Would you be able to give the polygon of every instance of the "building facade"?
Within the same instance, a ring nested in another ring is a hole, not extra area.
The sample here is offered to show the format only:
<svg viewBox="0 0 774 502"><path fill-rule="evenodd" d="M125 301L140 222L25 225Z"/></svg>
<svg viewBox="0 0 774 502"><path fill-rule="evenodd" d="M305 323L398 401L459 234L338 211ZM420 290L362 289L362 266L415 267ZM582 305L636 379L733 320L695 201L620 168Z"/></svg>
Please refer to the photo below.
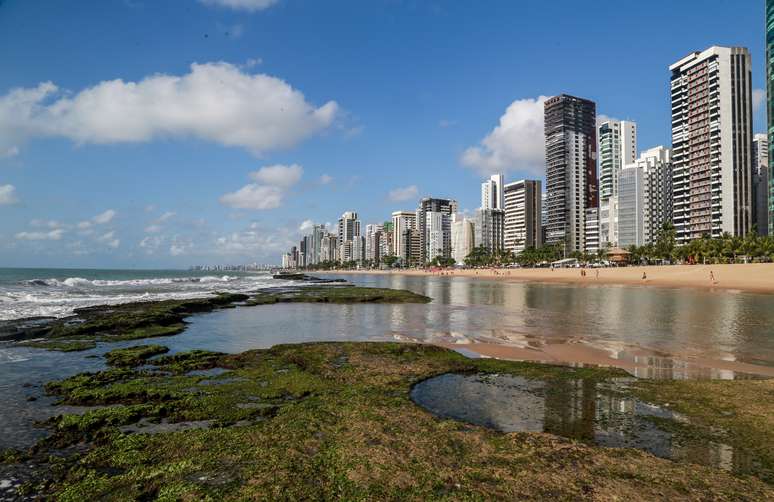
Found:
<svg viewBox="0 0 774 502"><path fill-rule="evenodd" d="M774 108L774 0L766 0L766 71L767 93L766 97L767 105L768 146L769 150L768 161L769 171L769 216L768 235L774 235L774 150Z"/></svg>
<svg viewBox="0 0 774 502"><path fill-rule="evenodd" d="M703 51L690 54L669 67L671 74L673 185L673 220L679 245L704 236L719 237L725 232L735 236L745 236L752 229L752 98L750 53L746 48L713 46Z"/></svg>
<svg viewBox="0 0 774 502"><path fill-rule="evenodd" d="M544 106L544 119L546 159L547 222L546 227L546 242L550 244L562 244L566 252L585 250L585 221L586 209L598 207L596 116L596 107L593 101L567 95L561 95L547 99Z"/></svg>
<svg viewBox="0 0 774 502"><path fill-rule="evenodd" d="M477 209L474 218L474 242L476 247L483 247L491 253L496 253L504 250L504 219L505 211L496 209Z"/></svg>
<svg viewBox="0 0 774 502"><path fill-rule="evenodd" d="M416 211L416 223L420 241L420 263L425 264L433 258L428 259L428 246L429 234L427 228L427 214L432 212L445 214L447 217L447 225L450 221L451 216L457 212L458 206L456 200L435 198L422 198ZM451 257L451 238L450 231L444 234L443 257L447 258Z"/></svg>
<svg viewBox="0 0 774 502"><path fill-rule="evenodd" d="M490 177L490 179L482 183L481 190L481 208L486 209L504 209L504 176L501 174L495 174Z"/></svg>
<svg viewBox="0 0 774 502"><path fill-rule="evenodd" d="M599 194L600 204L606 202L612 197L617 196L618 188L618 177L623 166L633 163L637 156L637 128L636 123L629 121L608 120L601 123L598 129L599 181Z"/></svg>
<svg viewBox="0 0 774 502"><path fill-rule="evenodd" d="M541 180L522 180L504 185L504 249L517 254L529 247L542 247L542 203Z"/></svg>
<svg viewBox="0 0 774 502"><path fill-rule="evenodd" d="M405 253L411 249L411 244L404 241L406 234L406 230L417 229L416 220L416 213L408 211L397 211L392 213L393 244L393 248L402 266L409 266L410 256Z"/></svg>
<svg viewBox="0 0 774 502"><path fill-rule="evenodd" d="M621 172L619 198L619 246L624 247L634 245L639 246L656 243L663 224L672 220L672 164L671 149L660 146L643 152L635 162L626 166Z"/></svg>
<svg viewBox="0 0 774 502"><path fill-rule="evenodd" d="M473 220L457 216L451 225L452 249L452 257L458 265L463 265L467 256L472 252L475 247L475 229Z"/></svg>
<svg viewBox="0 0 774 502"><path fill-rule="evenodd" d="M753 142L753 163L752 184L753 206L753 228L757 235L769 235L769 229L768 229L770 218L769 212L770 184L769 157L768 136L765 134L755 134Z"/></svg>

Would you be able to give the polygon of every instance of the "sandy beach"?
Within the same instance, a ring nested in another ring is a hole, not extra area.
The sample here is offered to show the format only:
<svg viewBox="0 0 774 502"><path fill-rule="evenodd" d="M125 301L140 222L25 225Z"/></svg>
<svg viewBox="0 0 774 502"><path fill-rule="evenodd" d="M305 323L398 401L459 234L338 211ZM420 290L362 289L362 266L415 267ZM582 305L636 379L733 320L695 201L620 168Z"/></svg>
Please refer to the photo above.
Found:
<svg viewBox="0 0 774 502"><path fill-rule="evenodd" d="M586 276L581 276L581 269L572 268L562 269L531 268L499 269L471 269L447 271L428 271L415 269L387 271L372 270L362 271L334 271L329 273L424 275L442 275L499 280L546 282L596 285L605 284L634 285L676 288L681 287L722 290L729 290L758 293L774 293L774 263L757 263L752 264L645 266L637 266L614 268L586 269Z"/></svg>

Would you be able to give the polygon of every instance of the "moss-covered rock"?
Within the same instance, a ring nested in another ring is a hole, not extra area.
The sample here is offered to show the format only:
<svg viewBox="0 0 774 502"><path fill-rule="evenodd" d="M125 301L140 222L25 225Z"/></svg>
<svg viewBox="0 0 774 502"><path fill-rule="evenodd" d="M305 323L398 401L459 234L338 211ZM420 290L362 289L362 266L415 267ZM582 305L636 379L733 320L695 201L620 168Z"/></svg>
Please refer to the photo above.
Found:
<svg viewBox="0 0 774 502"><path fill-rule="evenodd" d="M159 366L155 372L121 368L81 375L46 386L67 404L98 403L112 406L77 417L66 416L56 419L50 444L62 445L85 440L96 441L89 452L67 463L63 473L40 485L50 497L66 500L96 499L113 500L139 499L228 500L263 499L424 500L563 499L634 500L675 499L765 500L774 497L774 488L764 482L767 470L759 469L740 477L706 466L663 460L638 450L603 448L542 433L502 433L460 422L437 418L413 403L409 397L413 384L446 372L507 373L569 387L600 387L621 376L620 371L556 367L530 363L467 359L454 352L433 346L387 343L318 343L280 346L233 355L202 353L177 354L149 361ZM118 426L139 422L207 424L184 432L126 433ZM186 361L227 370L218 374L175 372ZM772 428L752 431L764 445L771 440ZM677 390L668 399L689 409L693 398L682 399ZM771 417L773 403L769 400L757 406ZM572 420L573 403L569 402L567 420ZM744 394L747 388L742 385L732 391ZM774 391L769 382L761 390ZM710 407L713 396L705 396Z"/></svg>
<svg viewBox="0 0 774 502"><path fill-rule="evenodd" d="M247 301L247 305L261 305L279 303L338 303L342 304L355 303L430 303L431 298L406 290L349 286L310 286L296 289L276 292L269 291L257 294Z"/></svg>
<svg viewBox="0 0 774 502"><path fill-rule="evenodd" d="M105 358L109 366L128 367L132 367L141 365L149 358L159 354L163 354L169 351L167 347L159 345L139 345L120 349L116 349L112 351L105 353Z"/></svg>

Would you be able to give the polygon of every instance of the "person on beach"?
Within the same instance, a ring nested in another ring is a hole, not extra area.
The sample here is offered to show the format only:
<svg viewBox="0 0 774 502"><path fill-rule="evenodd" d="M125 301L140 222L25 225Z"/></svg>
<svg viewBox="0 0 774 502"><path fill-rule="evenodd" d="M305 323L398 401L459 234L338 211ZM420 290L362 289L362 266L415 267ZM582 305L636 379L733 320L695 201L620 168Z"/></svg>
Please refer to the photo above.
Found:
<svg viewBox="0 0 774 502"><path fill-rule="evenodd" d="M599 269L596 269L595 272L595 278L598 279L599 277Z"/></svg>
<svg viewBox="0 0 774 502"><path fill-rule="evenodd" d="M646 281L647 280L647 276L645 271L643 271L642 278L643 281Z"/></svg>
<svg viewBox="0 0 774 502"><path fill-rule="evenodd" d="M715 278L714 274L712 270L710 270L710 278L711 282L713 285L718 283L718 282Z"/></svg>

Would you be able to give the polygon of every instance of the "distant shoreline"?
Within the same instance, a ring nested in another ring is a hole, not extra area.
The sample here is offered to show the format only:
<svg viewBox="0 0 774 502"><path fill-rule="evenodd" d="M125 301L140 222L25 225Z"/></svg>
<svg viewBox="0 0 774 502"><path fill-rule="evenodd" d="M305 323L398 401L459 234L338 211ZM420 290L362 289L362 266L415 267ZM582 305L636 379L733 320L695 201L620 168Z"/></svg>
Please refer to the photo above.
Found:
<svg viewBox="0 0 774 502"><path fill-rule="evenodd" d="M461 269L434 271L427 271L418 269L366 270L309 271L312 274L335 274L339 275L356 274L423 276L439 276L474 278L520 282L557 283L585 285L607 285L650 286L670 288L685 288L770 294L774 294L774 263L757 263L751 264L695 265L635 266L615 268L586 268L586 277L581 276L581 268L556 269L542 268L486 269ZM710 272L714 275L715 281L711 281Z"/></svg>

